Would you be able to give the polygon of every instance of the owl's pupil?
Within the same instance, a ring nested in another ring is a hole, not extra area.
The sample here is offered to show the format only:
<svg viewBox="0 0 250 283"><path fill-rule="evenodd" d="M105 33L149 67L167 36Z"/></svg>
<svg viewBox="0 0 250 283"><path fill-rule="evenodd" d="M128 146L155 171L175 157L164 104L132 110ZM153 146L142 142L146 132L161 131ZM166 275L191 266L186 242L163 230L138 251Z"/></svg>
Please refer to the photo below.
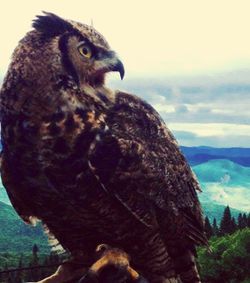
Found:
<svg viewBox="0 0 250 283"><path fill-rule="evenodd" d="M88 53L88 49L87 48L83 48L83 50L82 50L85 55L89 54Z"/></svg>

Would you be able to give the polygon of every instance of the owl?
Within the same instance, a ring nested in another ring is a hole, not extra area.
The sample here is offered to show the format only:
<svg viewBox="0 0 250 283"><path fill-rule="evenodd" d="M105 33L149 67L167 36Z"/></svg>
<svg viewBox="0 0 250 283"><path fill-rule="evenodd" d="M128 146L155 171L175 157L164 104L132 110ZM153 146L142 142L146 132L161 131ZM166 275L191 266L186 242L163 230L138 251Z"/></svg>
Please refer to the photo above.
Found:
<svg viewBox="0 0 250 283"><path fill-rule="evenodd" d="M3 182L13 206L24 221L32 224L36 218L41 220L47 228L49 232L72 257L71 268L77 262L90 267L95 261L93 254L97 245L102 242L121 249L130 255L132 266L152 283L168 282L199 283L200 279L195 262L195 246L207 243L204 231L203 217L196 191L200 189L199 184L179 148L175 139L157 112L146 102L135 95L110 89L105 85L105 75L110 72L119 72L122 79L125 72L122 62L103 36L91 26L64 19L52 13L47 13L34 19L33 28L19 43L14 53L0 93L1 114L2 164L1 173ZM69 282L67 278L52 282Z"/></svg>

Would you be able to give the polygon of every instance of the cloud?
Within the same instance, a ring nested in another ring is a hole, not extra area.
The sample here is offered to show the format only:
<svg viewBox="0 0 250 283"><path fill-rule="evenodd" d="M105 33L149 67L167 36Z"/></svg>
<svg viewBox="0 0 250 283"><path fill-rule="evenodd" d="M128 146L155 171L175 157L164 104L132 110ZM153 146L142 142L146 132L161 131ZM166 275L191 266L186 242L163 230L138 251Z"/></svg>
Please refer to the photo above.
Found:
<svg viewBox="0 0 250 283"><path fill-rule="evenodd" d="M237 135L233 136L209 136L201 137L196 135L192 133L186 132L185 136L182 132L173 130L174 135L176 138L179 144L185 146L208 146L220 148L229 147L240 147L249 148L250 141L249 140L249 136L242 136L238 137Z"/></svg>
<svg viewBox="0 0 250 283"><path fill-rule="evenodd" d="M182 104L178 105L176 105L175 108L175 113L177 114L181 114L185 113L185 114L189 112L188 107L186 105Z"/></svg>
<svg viewBox="0 0 250 283"><path fill-rule="evenodd" d="M194 107L191 108L187 106L188 111L182 113L174 111L170 112L168 111L164 111L164 105L161 105L160 108L157 108L157 104L155 107L163 118L167 123L176 123L174 122L181 123L201 123L205 124L210 123L217 123L240 124L244 124L248 125L250 122L250 115L243 109L237 111L232 109L223 109L219 108L215 109L211 109L208 107L194 109ZM169 104L168 108L172 107ZM177 108L175 105L175 109Z"/></svg>
<svg viewBox="0 0 250 283"><path fill-rule="evenodd" d="M249 78L247 83L238 83L237 76L234 72L233 76L225 74L213 78L205 77L198 77L194 79L190 79L186 77L182 79L174 79L128 80L123 87L130 91L135 93L152 104L166 122L175 133L180 143L184 145L209 145L222 147L225 146L240 146L249 147L250 143L250 113L249 109L250 101L250 89ZM239 80L243 73L245 77L250 74L250 70L245 72L239 72Z"/></svg>
<svg viewBox="0 0 250 283"><path fill-rule="evenodd" d="M192 84L187 85L184 78L183 82L171 82L154 79L146 81L147 80L128 80L123 87L128 91L137 94L154 106L158 112L162 115L166 122L170 122L213 123L223 123L246 124L250 124L250 114L249 110L250 100L250 85L230 84L227 85L223 83L213 85L213 84L201 86L198 79Z"/></svg>
<svg viewBox="0 0 250 283"><path fill-rule="evenodd" d="M228 186L227 184L215 183L211 183L202 183L203 192L200 196L200 200L203 201L211 201L211 202L223 205L228 205L231 207L241 210L246 211L250 211L250 205L249 200L250 196L250 192L249 188L240 186Z"/></svg>
<svg viewBox="0 0 250 283"><path fill-rule="evenodd" d="M197 135L194 133L186 131L177 131L175 130L173 131L175 134L176 139L181 141L184 140L193 140L197 138Z"/></svg>
<svg viewBox="0 0 250 283"><path fill-rule="evenodd" d="M168 125L172 130L179 131L186 131L191 132L195 134L200 137L219 136L239 136L237 137L244 136L249 136L250 139L250 125L240 124L215 123L205 123L207 124L199 123L169 123Z"/></svg>
<svg viewBox="0 0 250 283"><path fill-rule="evenodd" d="M147 91L144 95L143 97L151 104L155 105L158 104L165 104L166 102L166 98L165 96L160 94L156 91Z"/></svg>
<svg viewBox="0 0 250 283"><path fill-rule="evenodd" d="M168 127L172 130L178 141L181 145L190 146L194 146L207 145L215 147L233 147L238 146L245 147L249 147L250 141L250 125L231 124L219 123L209 123L205 124L201 123L169 123Z"/></svg>
<svg viewBox="0 0 250 283"><path fill-rule="evenodd" d="M163 104L153 104L154 108L160 113L168 114L171 113L175 113L175 107L173 105Z"/></svg>

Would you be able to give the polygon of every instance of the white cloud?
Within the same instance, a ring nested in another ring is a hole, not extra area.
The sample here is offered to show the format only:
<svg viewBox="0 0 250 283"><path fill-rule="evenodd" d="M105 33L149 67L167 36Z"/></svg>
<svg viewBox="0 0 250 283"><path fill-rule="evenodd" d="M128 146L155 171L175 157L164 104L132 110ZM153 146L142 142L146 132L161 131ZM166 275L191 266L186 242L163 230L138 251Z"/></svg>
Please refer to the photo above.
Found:
<svg viewBox="0 0 250 283"><path fill-rule="evenodd" d="M154 108L159 112L171 113L175 112L175 107L172 105L164 104L160 104L156 103L158 104L154 104Z"/></svg>
<svg viewBox="0 0 250 283"><path fill-rule="evenodd" d="M164 95L160 95L157 91L147 91L145 94L145 96L148 102L154 105L161 104L165 104L166 102L166 97Z"/></svg>
<svg viewBox="0 0 250 283"><path fill-rule="evenodd" d="M250 197L250 192L249 188L240 186L227 186L226 184L214 183L210 182L212 183L203 183L203 192L200 196L200 199L204 201L211 201L211 202L223 205L229 205L230 207L238 209L244 211L250 211L250 205L249 201Z"/></svg>
<svg viewBox="0 0 250 283"><path fill-rule="evenodd" d="M231 124L221 123L205 123L207 124L201 123L169 123L168 125L170 129L174 130L175 131L185 131L190 132L198 136L199 137L220 136L238 136L240 139L240 136L249 136L250 139L250 125Z"/></svg>
<svg viewBox="0 0 250 283"><path fill-rule="evenodd" d="M235 109L227 109L223 108L225 109L221 109L217 108L219 109L214 109L210 110L213 112L211 113L220 114L228 114L226 115L230 114L233 114L235 111Z"/></svg>

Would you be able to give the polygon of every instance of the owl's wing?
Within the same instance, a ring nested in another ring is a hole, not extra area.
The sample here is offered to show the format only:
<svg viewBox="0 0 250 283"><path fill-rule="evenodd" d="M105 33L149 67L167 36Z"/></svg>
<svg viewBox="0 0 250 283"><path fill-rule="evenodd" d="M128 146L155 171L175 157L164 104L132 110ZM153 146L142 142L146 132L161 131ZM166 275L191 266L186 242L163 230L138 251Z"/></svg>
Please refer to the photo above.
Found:
<svg viewBox="0 0 250 283"><path fill-rule="evenodd" d="M104 190L115 198L132 214L143 224L154 229L160 229L189 239L196 244L207 243L203 231L203 218L199 202L197 197L196 190L200 190L199 185L194 175L181 152L174 138L155 110L145 102L134 96L124 93L117 93L115 106L108 112L106 130L99 133L91 148L89 159L90 167Z"/></svg>

